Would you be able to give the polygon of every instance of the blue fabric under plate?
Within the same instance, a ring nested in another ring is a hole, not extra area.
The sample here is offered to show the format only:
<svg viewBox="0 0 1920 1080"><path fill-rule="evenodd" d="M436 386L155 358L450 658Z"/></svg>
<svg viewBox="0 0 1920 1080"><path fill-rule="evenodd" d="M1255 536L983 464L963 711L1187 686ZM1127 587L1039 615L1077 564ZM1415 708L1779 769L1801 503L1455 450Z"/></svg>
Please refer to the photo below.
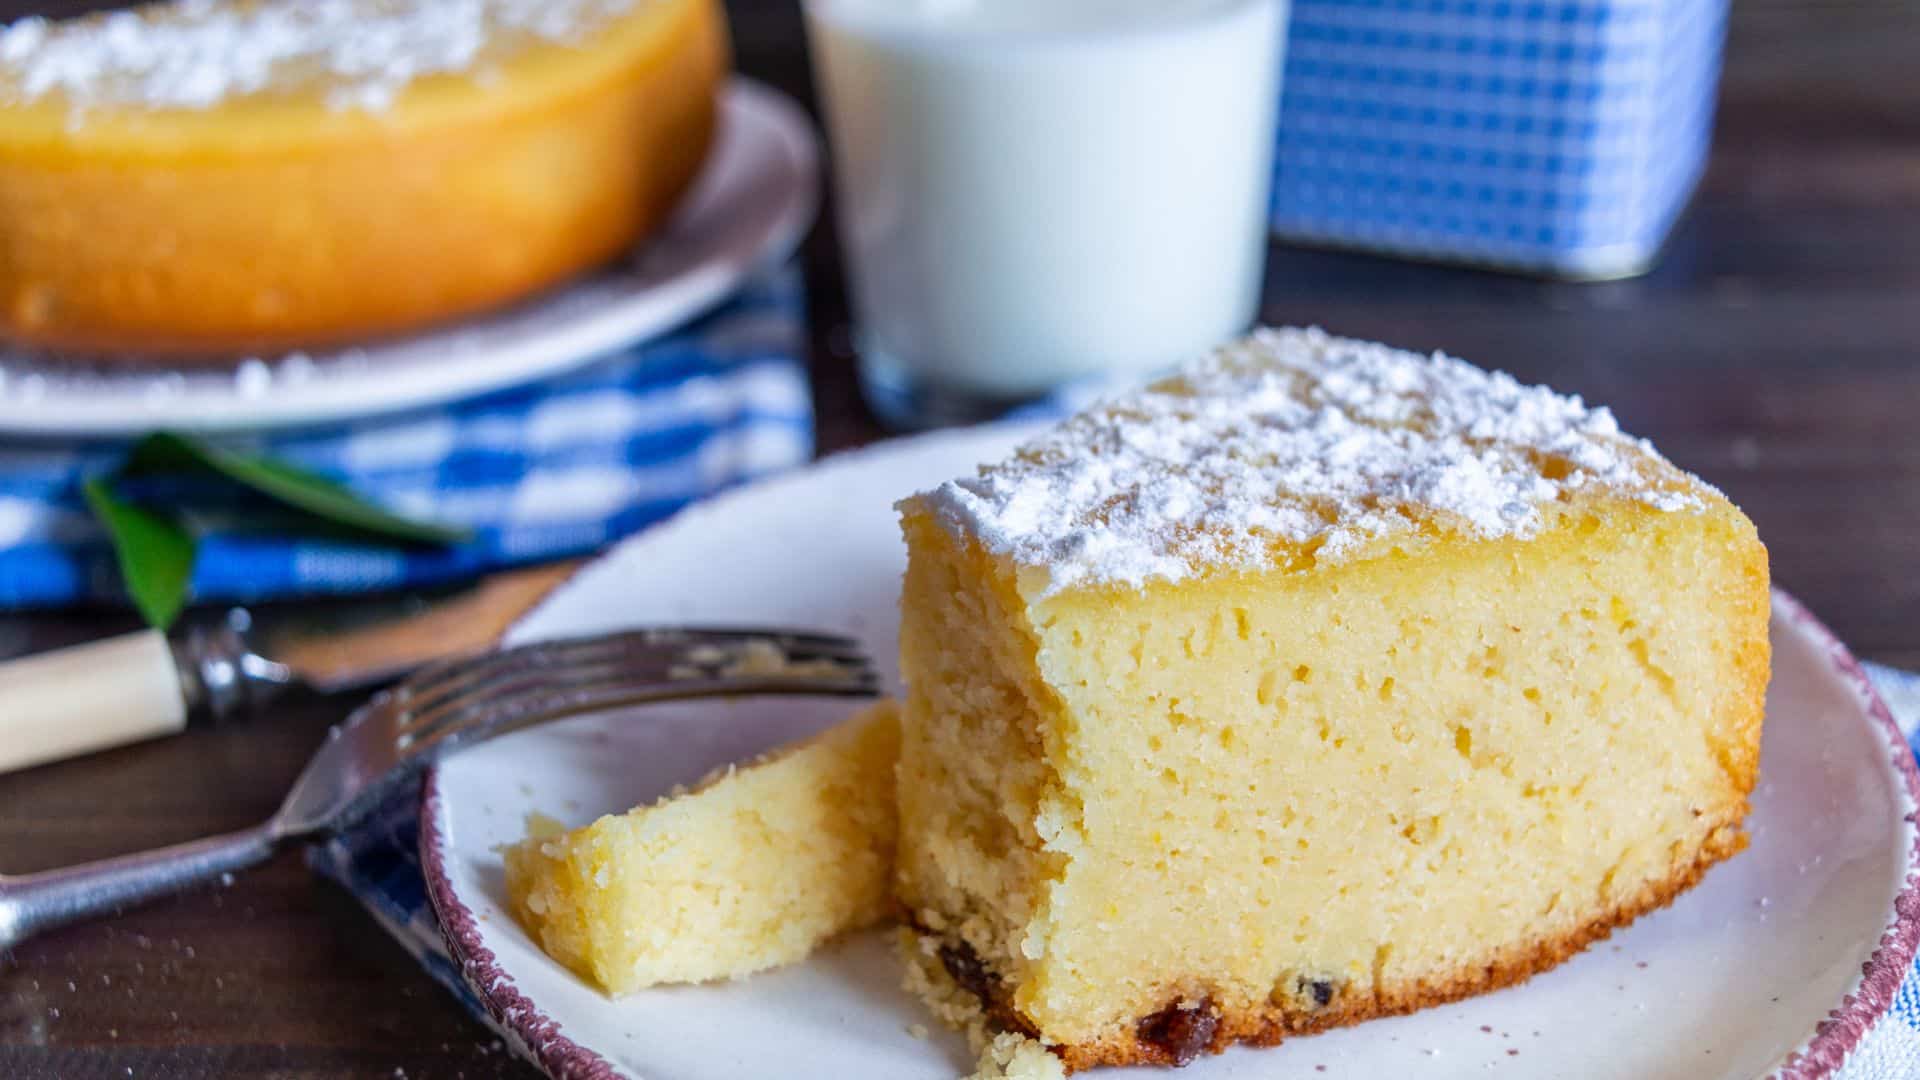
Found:
<svg viewBox="0 0 1920 1080"><path fill-rule="evenodd" d="M474 529L473 542L446 549L410 549L258 531L259 517L237 497L196 512L205 531L194 573L196 600L232 600L369 591L452 580L496 568L590 552L722 487L803 462L812 452L813 419L805 367L804 301L797 268L764 271L721 307L684 328L551 380L442 406L330 428L228 441L238 448L263 451L342 481L364 496L401 511ZM0 609L120 600L121 592L110 548L85 508L78 486L84 478L112 467L125 450L118 446L27 443L0 446Z"/></svg>

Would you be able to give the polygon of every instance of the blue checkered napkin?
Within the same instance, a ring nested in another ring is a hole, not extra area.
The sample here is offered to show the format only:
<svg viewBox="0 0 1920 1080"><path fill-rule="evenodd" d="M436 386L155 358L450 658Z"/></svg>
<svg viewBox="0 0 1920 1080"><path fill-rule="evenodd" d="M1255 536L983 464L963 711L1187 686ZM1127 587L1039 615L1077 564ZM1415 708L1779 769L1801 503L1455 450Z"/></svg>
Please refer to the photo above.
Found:
<svg viewBox="0 0 1920 1080"><path fill-rule="evenodd" d="M409 953L478 1018L492 1028L493 1023L464 982L441 937L426 894L417 855L418 787L413 786L389 799L366 824L351 834L309 848L308 863L352 892ZM1920 966L1917 962L1897 994L1892 1012L1871 1030L1838 1073L1838 1080L1912 1080L1920 1075ZM1920 675L1869 663L1863 665L1914 747L1920 753Z"/></svg>
<svg viewBox="0 0 1920 1080"><path fill-rule="evenodd" d="M1728 0L1294 0L1288 37L1273 197L1273 229L1289 238L1585 277L1616 276L1645 268L1701 173L1709 139Z"/></svg>
<svg viewBox="0 0 1920 1080"><path fill-rule="evenodd" d="M797 268L764 271L723 306L685 328L556 379L471 400L335 428L237 440L234 445L272 454L342 481L363 495L399 510L473 528L474 541L451 549L411 549L259 532L259 514L240 503L210 508L193 580L197 600L222 600L374 590L453 579L499 567L592 551L716 489L803 461L812 453L812 415L804 366L803 300ZM0 445L0 609L121 599L111 550L84 507L78 481L118 460L116 446Z"/></svg>

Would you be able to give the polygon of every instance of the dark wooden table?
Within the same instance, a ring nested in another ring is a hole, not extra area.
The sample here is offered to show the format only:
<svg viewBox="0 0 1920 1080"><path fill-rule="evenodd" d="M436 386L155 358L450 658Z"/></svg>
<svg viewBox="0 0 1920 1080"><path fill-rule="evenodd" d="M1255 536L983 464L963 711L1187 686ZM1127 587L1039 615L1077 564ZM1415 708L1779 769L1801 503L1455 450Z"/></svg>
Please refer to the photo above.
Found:
<svg viewBox="0 0 1920 1080"><path fill-rule="evenodd" d="M1625 425L1726 490L1760 525L1779 583L1799 594L1865 657L1920 667L1920 236L1920 7L1904 0L1740 0L1735 7L1714 160L1699 196L1654 273L1622 284L1566 285L1346 255L1275 249L1265 317L1454 353L1611 404ZM532 1073L431 981L337 888L312 876L292 851L228 887L159 903L116 920L47 934L0 960L0 1077L170 1076L528 1076ZM0 869L31 870L241 827L266 817L342 706L304 700L264 720L0 778ZM807 244L822 451L881 438L853 386L838 254L825 223ZM733 3L739 67L810 101L798 11L790 2ZM0 614L0 657L128 629L131 620L116 613Z"/></svg>

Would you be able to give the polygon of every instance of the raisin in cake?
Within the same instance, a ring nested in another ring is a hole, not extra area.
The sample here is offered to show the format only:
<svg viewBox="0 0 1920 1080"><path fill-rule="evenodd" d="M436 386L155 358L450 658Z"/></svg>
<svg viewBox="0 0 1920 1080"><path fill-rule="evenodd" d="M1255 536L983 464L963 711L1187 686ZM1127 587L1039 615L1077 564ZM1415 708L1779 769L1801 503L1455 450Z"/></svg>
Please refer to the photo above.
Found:
<svg viewBox="0 0 1920 1080"><path fill-rule="evenodd" d="M1769 657L1767 557L1751 523L1720 493L1619 431L1608 411L1459 362L1298 330L1262 331L1172 378L1073 418L1004 461L905 501L904 677L897 888L916 932L920 982L978 1003L998 1028L1036 1036L1073 1069L1108 1063L1179 1063L1238 1041L1261 1043L1487 991L1543 971L1638 915L1664 905L1745 844L1742 824L1755 775Z"/></svg>

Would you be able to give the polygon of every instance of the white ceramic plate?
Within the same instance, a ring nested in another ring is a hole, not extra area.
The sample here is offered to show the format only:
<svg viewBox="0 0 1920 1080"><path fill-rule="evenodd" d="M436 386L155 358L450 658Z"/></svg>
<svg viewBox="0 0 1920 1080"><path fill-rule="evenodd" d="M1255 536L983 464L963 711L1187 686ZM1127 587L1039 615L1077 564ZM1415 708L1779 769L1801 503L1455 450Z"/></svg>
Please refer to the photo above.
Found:
<svg viewBox="0 0 1920 1080"><path fill-rule="evenodd" d="M669 223L622 264L505 311L412 337L359 348L208 367L169 367L162 361L114 365L58 361L16 349L0 351L0 435L72 436L135 435L159 427L199 431L255 430L313 425L467 398L577 368L609 352L679 326L726 298L747 273L789 255L817 213L819 148L810 121L792 101L768 87L736 78L724 95L718 139L694 185Z"/></svg>
<svg viewBox="0 0 1920 1080"><path fill-rule="evenodd" d="M1914 954L1916 927L1895 917L1896 896L1915 911L1917 773L1902 740L1844 648L1790 598L1777 596L1773 626L1775 666L1749 850L1710 872L1698 889L1556 969L1511 990L1258 1050L1237 1049L1190 1066L1182 1078L1483 1077L1741 1080L1778 1071L1796 1077L1824 1076L1884 1010ZM837 719L850 705L769 700L669 707L536 729L454 757L428 780L421 849L440 922L473 987L529 1057L555 1076L703 1080L757 1076L949 1080L970 1070L963 1047L897 989L900 977L880 932L859 936L794 967L731 984L657 989L610 1001L543 955L505 910L498 845L521 838L525 814L538 809L574 824L651 799L681 781ZM512 634L521 641L647 622L767 623L820 626L858 634L892 671L902 553L891 505L896 498L1000 455L1022 431L1004 427L930 436L852 454L706 502L613 550L559 590ZM937 1030L923 1041L907 1030L921 1023Z"/></svg>

